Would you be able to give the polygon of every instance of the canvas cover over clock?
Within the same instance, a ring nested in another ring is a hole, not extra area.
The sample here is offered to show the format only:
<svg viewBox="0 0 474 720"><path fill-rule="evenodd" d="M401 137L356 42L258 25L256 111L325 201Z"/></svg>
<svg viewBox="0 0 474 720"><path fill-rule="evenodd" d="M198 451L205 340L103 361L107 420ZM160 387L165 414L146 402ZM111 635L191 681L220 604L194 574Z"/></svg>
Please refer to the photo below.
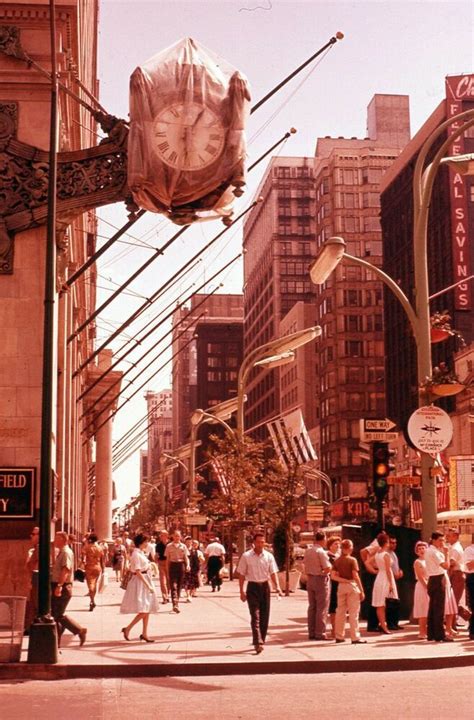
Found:
<svg viewBox="0 0 474 720"><path fill-rule="evenodd" d="M173 46L159 53L133 72L130 83L130 127L128 151L128 183L135 202L144 209L165 214L176 223L183 224L219 217L229 221L235 196L241 195L245 182L245 164L246 152L245 127L250 109L250 94L247 81L236 69L191 38L185 38Z"/></svg>

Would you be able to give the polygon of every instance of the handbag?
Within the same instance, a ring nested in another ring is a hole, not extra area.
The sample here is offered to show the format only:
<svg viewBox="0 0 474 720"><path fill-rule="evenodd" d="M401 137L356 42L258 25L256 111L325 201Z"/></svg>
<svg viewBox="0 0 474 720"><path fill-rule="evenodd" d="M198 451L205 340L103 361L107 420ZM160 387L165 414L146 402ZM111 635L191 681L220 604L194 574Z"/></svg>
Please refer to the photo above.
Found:
<svg viewBox="0 0 474 720"><path fill-rule="evenodd" d="M81 582L85 582L85 572L82 568L77 568L74 572L74 580Z"/></svg>
<svg viewBox="0 0 474 720"><path fill-rule="evenodd" d="M128 570L124 572L122 580L120 585L121 589L126 590L132 576L132 573Z"/></svg>
<svg viewBox="0 0 474 720"><path fill-rule="evenodd" d="M100 576L99 578L98 585L98 591L99 593L103 593L108 584L108 578L105 572L103 571Z"/></svg>

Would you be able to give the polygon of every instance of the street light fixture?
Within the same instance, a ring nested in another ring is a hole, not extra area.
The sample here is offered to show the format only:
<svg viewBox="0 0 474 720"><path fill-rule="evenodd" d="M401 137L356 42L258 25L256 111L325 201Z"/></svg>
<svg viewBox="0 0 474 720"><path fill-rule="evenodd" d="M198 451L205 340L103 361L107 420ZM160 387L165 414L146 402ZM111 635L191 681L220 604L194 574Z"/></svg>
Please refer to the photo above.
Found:
<svg viewBox="0 0 474 720"><path fill-rule="evenodd" d="M272 356L259 360L254 363L254 367L264 367L270 369L283 366L291 363L295 360L296 356L295 351L288 351L288 352L277 355Z"/></svg>
<svg viewBox="0 0 474 720"><path fill-rule="evenodd" d="M428 214L436 172L441 164L454 165L461 172L474 174L474 155L450 156L443 156L453 141L474 125L474 110L470 110L451 118L440 125L431 134L420 149L414 171L413 186L414 204L413 241L415 288L415 308L411 305L409 300L394 280L379 268L364 260L345 253L345 241L338 237L331 238L324 244L310 268L310 278L316 284L323 284L327 278L343 258L351 262L369 269L381 279L396 296L404 308L412 327L417 349L417 369L419 393L419 406L425 405L426 400L423 385L432 372L431 347L431 334L429 284L427 260L427 240ZM431 477L432 457L422 451L421 458L423 535L427 539L436 529L437 523L436 478ZM430 164L425 167L426 158L435 141L452 125L453 132L440 146Z"/></svg>
<svg viewBox="0 0 474 720"><path fill-rule="evenodd" d="M252 368L259 362L263 365L262 361L266 360L274 367L290 362L294 359L287 355L293 351L320 336L322 331L320 326L313 326L279 338L257 347L248 354L243 360L239 370L237 390L237 436L240 442L243 440L244 430L244 394L247 378Z"/></svg>

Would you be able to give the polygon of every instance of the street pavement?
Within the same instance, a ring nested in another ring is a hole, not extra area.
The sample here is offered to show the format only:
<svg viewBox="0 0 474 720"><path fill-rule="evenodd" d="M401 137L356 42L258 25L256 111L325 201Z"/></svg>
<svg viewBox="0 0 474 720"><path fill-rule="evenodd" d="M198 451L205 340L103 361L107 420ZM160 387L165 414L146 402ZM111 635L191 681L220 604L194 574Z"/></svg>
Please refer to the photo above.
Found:
<svg viewBox="0 0 474 720"><path fill-rule="evenodd" d="M141 623L133 628L130 642L125 641L120 631L133 617L119 613L123 592L109 570L109 583L103 594L98 596L96 609L90 613L85 584L74 583L74 596L66 612L88 630L85 644L80 648L78 638L65 631L57 665L26 664L28 638L24 638L21 663L0 664L0 679L36 679L106 677L186 676L281 673L327 673L430 669L474 665L474 642L469 640L465 629L454 643L435 643L417 640L417 625L404 624L403 629L389 636L362 632L367 645L352 645L348 636L345 643L308 641L306 620L307 596L302 590L280 600L273 594L269 632L264 652L257 656L252 645L247 605L240 600L237 581L225 581L220 592L212 593L210 586L203 586L191 603L181 601L179 614L172 613L170 604L160 606L160 612L150 617L148 633L156 642L151 645L140 641Z"/></svg>

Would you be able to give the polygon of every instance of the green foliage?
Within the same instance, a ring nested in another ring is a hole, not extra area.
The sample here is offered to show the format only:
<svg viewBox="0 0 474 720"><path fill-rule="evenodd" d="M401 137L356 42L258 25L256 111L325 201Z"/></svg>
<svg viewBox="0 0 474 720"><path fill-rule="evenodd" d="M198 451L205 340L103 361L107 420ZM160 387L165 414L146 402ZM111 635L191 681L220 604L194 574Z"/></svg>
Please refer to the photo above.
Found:
<svg viewBox="0 0 474 720"><path fill-rule="evenodd" d="M217 458L226 480L225 493L220 489L209 499L201 503L203 510L216 521L247 521L252 527L284 528L283 534L291 538L291 521L296 511L296 493L301 490L298 480L298 467L293 467L288 471L281 465L268 445L247 438L241 443L234 437L228 435L224 438L211 436L212 445L209 451L209 458ZM285 558L278 563L280 567L285 567Z"/></svg>
<svg viewBox="0 0 474 720"><path fill-rule="evenodd" d="M274 556L279 569L281 571L286 569L287 559L288 558L290 562L290 570L293 563L293 550L294 544L289 523L280 523L275 529L273 536L273 546Z"/></svg>
<svg viewBox="0 0 474 720"><path fill-rule="evenodd" d="M132 531L145 530L143 531L152 532L159 516L163 514L163 506L159 489L155 487L148 487L142 490L140 496L140 502L131 519L130 526Z"/></svg>

